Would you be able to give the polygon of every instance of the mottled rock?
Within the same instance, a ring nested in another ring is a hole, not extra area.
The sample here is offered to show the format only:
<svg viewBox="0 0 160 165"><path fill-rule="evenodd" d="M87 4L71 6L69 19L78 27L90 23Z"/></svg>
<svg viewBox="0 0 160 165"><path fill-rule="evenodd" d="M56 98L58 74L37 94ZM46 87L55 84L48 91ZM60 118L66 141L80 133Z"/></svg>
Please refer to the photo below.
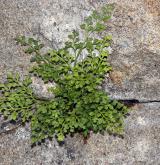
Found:
<svg viewBox="0 0 160 165"><path fill-rule="evenodd" d="M159 8L160 4L160 0L75 0L0 0L0 79L4 78L5 73L9 71L20 72L22 76L26 74L30 65L30 55L23 54L23 48L16 45L14 38L19 35L25 35L34 37L41 40L48 48L60 48L66 40L69 32L73 29L78 29L85 16L89 15L92 9L97 9L108 3L115 3L115 8L113 16L111 20L108 24L108 31L113 37L113 43L110 49L112 53L109 60L113 66L113 70L110 74L110 78L106 76L106 80L103 86L106 91L112 98L123 99L136 99L147 102L160 100L160 30L160 12ZM76 165L95 165L100 164L105 165L109 164L118 165L156 165L160 164L160 110L160 103L147 103L145 104L139 104L134 106L130 116L126 120L124 139L117 137L109 136L106 132L104 136L99 134L92 134L86 145L79 134L72 138L68 136L63 146L59 146L55 139L48 141L44 144L31 148L30 143L30 132L26 127L21 127L5 134L0 134L0 164L5 165L35 165L39 164L50 165L56 165L60 164L69 165L75 164ZM40 79L35 79L33 85L36 92L45 91L37 94L47 98L51 96L47 92L47 88ZM0 124L5 128L9 129L13 127L6 126L1 118Z"/></svg>
<svg viewBox="0 0 160 165"><path fill-rule="evenodd" d="M106 133L104 135L96 134L92 134L85 145L82 136L78 135L71 137L68 136L65 140L64 144L61 146L57 143L55 139L51 141L46 140L45 144L42 144L38 146L31 148L30 143L30 131L22 127L19 128L14 132L7 134L2 134L0 140L0 161L2 165L35 165L39 164L48 165L56 165L60 164L69 165L73 164L74 165L95 165L100 164L104 165L108 164L123 165L153 165L158 165L160 162L160 140L159 136L160 132L160 103L152 103L146 104L136 105L133 109L130 116L126 119L125 124L126 125L125 130L124 139L115 136L111 136Z"/></svg>
<svg viewBox="0 0 160 165"><path fill-rule="evenodd" d="M1 25L0 40L1 46L0 51L1 65L0 63L1 70L0 74L3 75L5 71L12 70L26 73L29 63L30 56L23 53L22 48L15 45L14 39L17 35L24 34L29 36L33 36L43 41L48 47L57 48L62 46L66 40L68 33L74 29L78 29L84 18L90 14L92 9L97 9L101 6L107 3L115 3L115 7L114 14L111 21L108 24L108 30L113 36L112 54L109 58L114 70L112 77L115 77L114 73L118 71L123 76L117 83L106 79L106 84L104 84L106 91L109 92L112 97L123 98L131 98L145 100L160 100L160 69L159 65L160 55L160 24L159 20L160 16L158 7L160 3L158 0L149 0L145 1L139 0L135 1L127 0L117 1L119 0L97 1L86 0L78 1L66 1L48 0L46 1L42 0L38 1L24 0L22 1L18 0L14 1L8 0L7 1L1 0L1 6L0 27Z"/></svg>
<svg viewBox="0 0 160 165"><path fill-rule="evenodd" d="M113 37L113 52L110 57L110 61L113 67L113 71L110 80L106 79L105 90L110 93L113 98L136 99L141 100L160 100L160 64L159 66L160 58L160 14L159 16L160 10L158 7L160 4L160 0L148 0L144 1L140 0L135 1L125 0L120 1L114 0L109 0L109 2L115 2L116 6L113 17L109 25L111 33ZM121 76L117 79L117 70Z"/></svg>
<svg viewBox="0 0 160 165"><path fill-rule="evenodd" d="M54 96L52 92L49 92L50 87L51 88L54 88L55 87L55 83L53 81L52 83L50 82L45 84L43 80L41 78L33 77L32 76L32 81L31 88L32 88L35 95L40 99L46 100L50 100L50 99L54 98Z"/></svg>
<svg viewBox="0 0 160 165"><path fill-rule="evenodd" d="M111 56L111 62L113 66L113 70L110 74L110 77L105 80L104 86L105 90L109 93L112 98L121 99L136 99L142 101L148 101L159 100L160 102L160 69L159 65L160 59L160 54L156 54L147 50L140 50L142 51L137 51L132 53L124 54L119 54L118 52L114 52Z"/></svg>

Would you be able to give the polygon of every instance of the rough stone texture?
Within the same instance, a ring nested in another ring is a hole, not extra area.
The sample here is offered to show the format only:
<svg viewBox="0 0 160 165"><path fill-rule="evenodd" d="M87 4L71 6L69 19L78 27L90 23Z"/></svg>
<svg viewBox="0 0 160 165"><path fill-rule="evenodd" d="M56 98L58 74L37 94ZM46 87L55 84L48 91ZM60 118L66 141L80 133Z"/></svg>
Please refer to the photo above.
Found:
<svg viewBox="0 0 160 165"><path fill-rule="evenodd" d="M53 138L53 141L46 141L46 143L36 147L32 148L30 146L30 132L22 126L14 132L7 134L2 134L0 140L0 161L2 165L35 165L39 164L46 165L87 165L109 165L107 164L116 165L158 165L160 162L160 140L159 136L160 130L160 113L159 109L160 107L160 103L154 103L152 104L143 104L134 106L133 110L131 114L126 121L126 127L124 137L124 139L118 137L110 136L107 134L103 135L97 134L91 134L91 137L88 139L87 144L84 144L83 138L81 136L77 135L73 137L67 137L63 145L61 147Z"/></svg>
<svg viewBox="0 0 160 165"><path fill-rule="evenodd" d="M0 79L4 78L7 71L19 71L22 75L26 74L28 69L30 56L23 53L23 49L15 43L14 38L20 34L34 37L40 39L48 47L56 48L62 46L67 37L67 33L75 28L77 29L85 16L89 15L92 9L97 9L104 4L109 3L115 3L115 10L112 19L108 25L108 31L112 34L113 38L112 54L110 57L110 61L113 67L113 70L109 78L107 76L104 84L104 88L113 98L126 99L135 99L147 101L160 100L160 31L160 0L13 0L0 0ZM35 165L39 164L46 165L70 164L81 165L85 164L88 165L105 165L109 164L114 165L156 165L160 164L160 103L147 103L134 106L130 116L126 120L126 128L124 138L114 137L107 134L103 136L98 134L96 135L92 134L86 145L78 134L74 138L68 137L63 146L59 146L55 140L33 148L30 147L30 132L28 128L20 127L16 130L7 134L0 134L0 165ZM41 87L42 82L35 80L35 89L39 90L43 89L46 94L46 87ZM4 124L3 118L0 116L0 128L9 129L10 125Z"/></svg>
<svg viewBox="0 0 160 165"><path fill-rule="evenodd" d="M114 70L111 74L111 79L106 81L106 85L105 89L110 93L112 97L117 98L145 100L160 100L160 64L159 66L160 58L160 8L157 6L160 6L160 0L141 0L133 1L129 0L115 1L110 0L108 2L116 2L116 7L113 18L110 25L110 31L112 34L114 43L113 46L113 52L110 58Z"/></svg>
<svg viewBox="0 0 160 165"><path fill-rule="evenodd" d="M50 88L54 88L55 86L55 84L54 83L50 83L50 82L46 84L44 83L42 79L36 77L32 77L32 82L31 86L35 95L39 98L45 100L49 100L53 98L54 98L54 97L53 93L49 92L48 88L49 89Z"/></svg>
<svg viewBox="0 0 160 165"><path fill-rule="evenodd" d="M14 38L20 35L25 35L35 37L43 41L47 46L56 48L62 45L62 43L67 37L68 33L73 29L78 27L81 21L84 17L88 15L93 8L89 1L83 1L85 0L80 1L68 0L62 1L64 0L42 0L38 1L28 0L14 0L16 1L8 0L0 0L0 29L1 27L0 34L0 53L1 65L0 63L1 72L0 74L3 75L5 71L11 70L17 71L26 72L29 64L29 59L30 57L23 53L22 48L21 48L15 44Z"/></svg>

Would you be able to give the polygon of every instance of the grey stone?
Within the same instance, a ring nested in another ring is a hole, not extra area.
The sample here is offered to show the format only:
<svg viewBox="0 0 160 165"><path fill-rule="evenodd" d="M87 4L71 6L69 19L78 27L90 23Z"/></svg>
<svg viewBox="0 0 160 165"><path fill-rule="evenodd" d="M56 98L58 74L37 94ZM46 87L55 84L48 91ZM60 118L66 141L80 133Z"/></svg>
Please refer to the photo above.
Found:
<svg viewBox="0 0 160 165"><path fill-rule="evenodd" d="M47 140L44 144L31 148L30 143L30 131L22 127L19 128L13 132L8 134L2 134L0 140L0 161L2 165L10 165L8 164L17 165L35 165L39 164L48 165L58 164L71 165L71 164L78 165L93 165L100 164L104 165L108 164L123 165L132 165L136 164L143 165L158 165L160 162L160 140L159 136L160 132L160 103L152 103L148 104L135 105L129 117L125 121L125 131L123 139L119 137L108 135L106 132L105 135L90 133L92 134L85 145L83 138L78 134L73 137L68 136L65 140L64 144L61 146L57 143L55 138L51 141Z"/></svg>
<svg viewBox="0 0 160 165"><path fill-rule="evenodd" d="M111 55L109 60L113 67L113 71L107 76L103 86L105 90L112 98L123 99L136 99L147 102L160 100L160 32L160 4L159 0L100 0L20 0L0 0L0 79L3 79L8 71L20 72L23 77L27 73L30 66L30 55L24 54L22 47L16 45L14 38L19 35L24 35L34 37L40 40L49 48L58 48L62 46L66 40L68 34L73 28L78 29L85 16L89 15L92 9L97 9L108 3L115 3L115 7L114 14L111 20L108 24L108 33L112 34L113 38L112 48L110 48ZM0 134L0 164L5 165L35 165L39 164L50 165L56 165L60 164L69 165L93 165L100 164L105 165L109 164L118 165L156 165L160 164L160 110L160 103L148 103L144 104L138 104L134 106L130 116L125 121L125 130L124 139L117 137L109 136L106 132L104 136L99 134L92 134L85 145L83 139L79 134L72 137L68 136L64 145L60 146L53 137L53 141L48 141L44 144L31 148L30 143L30 130L25 127L20 127L11 132ZM46 87L41 80L36 79L32 85L38 96L48 98L53 97L47 92ZM1 117L0 126L7 129L14 128L13 125L5 126Z"/></svg>
<svg viewBox="0 0 160 165"><path fill-rule="evenodd" d="M110 78L105 80L104 86L105 90L109 93L111 97L119 99L121 98L126 99L151 100L160 100L160 64L159 66L160 58L160 20L160 11L158 7L160 5L160 1L156 0L149 0L143 1L139 0L135 1L126 0L118 1L109 0L109 2L115 2L116 6L113 17L109 25L111 33L113 37L113 52L110 57L110 61L113 67L113 72L110 73Z"/></svg>
<svg viewBox="0 0 160 165"><path fill-rule="evenodd" d="M51 83L47 83L45 84L41 78L33 77L32 76L32 81L31 88L32 88L35 95L40 99L46 100L50 100L50 99L54 98L54 96L52 92L49 92L50 87L51 88L53 88L57 85L53 82L54 83L49 82Z"/></svg>
<svg viewBox="0 0 160 165"><path fill-rule="evenodd" d="M22 1L18 0L14 1L8 0L7 1L1 0L1 15L0 20L1 24L0 41L1 45L0 52L1 63L0 68L2 77L6 71L19 71L22 73L26 73L30 65L29 60L31 56L24 54L21 47L15 45L14 37L21 34L35 37L43 41L48 47L57 48L62 46L66 40L68 33L74 29L78 29L84 18L85 17L90 14L92 9L97 9L104 4L109 3L115 3L115 10L112 19L108 24L108 32L112 34L113 38L112 53L110 57L110 61L113 67L113 72L111 72L111 79L107 79L104 85L107 92L114 98L125 98L147 100L160 100L160 73L159 61L160 53L159 45L160 41L160 22L158 21L160 16L158 8L160 2L156 0L157 1L148 0L144 2L140 0L134 2L127 0L117 1L119 0L97 1L86 0L78 1L65 1L49 0L45 1L41 0L40 1L24 0ZM118 70L120 75L116 75Z"/></svg>
<svg viewBox="0 0 160 165"><path fill-rule="evenodd" d="M111 61L113 68L113 70L108 78L106 78L104 85L105 90L107 91L112 98L121 99L136 99L140 101L152 101L159 100L160 102L160 69L159 64L160 58L160 54L156 54L147 50L142 50L136 52L125 54L119 54L118 52L114 52L111 56Z"/></svg>

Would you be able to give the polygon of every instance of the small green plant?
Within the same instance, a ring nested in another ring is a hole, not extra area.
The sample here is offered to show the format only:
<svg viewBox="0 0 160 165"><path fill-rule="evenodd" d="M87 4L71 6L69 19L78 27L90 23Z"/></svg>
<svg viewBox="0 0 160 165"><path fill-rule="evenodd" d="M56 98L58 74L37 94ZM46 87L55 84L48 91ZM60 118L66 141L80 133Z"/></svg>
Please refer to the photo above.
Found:
<svg viewBox="0 0 160 165"><path fill-rule="evenodd" d="M20 77L17 73L14 77L12 74L8 74L7 77L7 82L4 84L0 84L0 88L2 95L0 98L0 112L3 113L4 117L8 118L12 120L16 120L20 118L23 123L27 121L29 121L33 114L33 105L35 102L35 98L31 89L28 87L31 83L32 82L30 78L28 77L27 77L22 81L20 81Z"/></svg>
<svg viewBox="0 0 160 165"><path fill-rule="evenodd" d="M112 4L102 8L101 12L94 11L89 17L84 20L84 24L80 26L84 34L81 38L78 32L74 30L68 37L69 38L64 47L58 50L50 50L45 55L41 55L40 49L44 46L31 38L27 39L23 36L16 38L17 42L26 47L27 45L26 53L34 54L30 61L37 64L32 68L30 72L43 79L45 83L54 81L56 83L56 87L48 89L56 95L52 100L40 100L35 97L30 86L32 80L28 77L21 82L18 75L15 76L9 75L7 79L7 83L0 85L0 89L2 93L0 100L0 112L6 117L8 117L13 120L21 119L22 122L31 121L32 139L32 143L40 141L46 138L52 137L56 134L58 141L64 141L65 135L80 132L86 137L91 130L95 132L102 132L106 130L111 133L115 133L119 134L123 133L123 121L125 116L128 112L128 109L121 103L114 100L110 100L105 92L101 88L105 75L105 74L111 70L111 66L107 62L108 53L107 49L110 45L112 40L110 35L104 35L104 31L106 30L106 22L110 19L113 8ZM81 57L85 54L84 58Z"/></svg>

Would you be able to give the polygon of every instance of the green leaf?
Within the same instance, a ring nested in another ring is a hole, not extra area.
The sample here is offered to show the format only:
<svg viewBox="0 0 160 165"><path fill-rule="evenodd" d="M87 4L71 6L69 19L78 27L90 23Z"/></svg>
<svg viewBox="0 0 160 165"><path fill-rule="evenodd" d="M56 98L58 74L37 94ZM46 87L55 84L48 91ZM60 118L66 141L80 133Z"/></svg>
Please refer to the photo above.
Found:
<svg viewBox="0 0 160 165"><path fill-rule="evenodd" d="M64 137L65 138L63 134L59 133L57 136L58 141L60 142L64 141Z"/></svg>
<svg viewBox="0 0 160 165"><path fill-rule="evenodd" d="M81 23L80 28L84 30L85 28L86 30L86 24L82 24Z"/></svg>
<svg viewBox="0 0 160 165"><path fill-rule="evenodd" d="M17 118L17 114L18 116L17 112L13 112L11 116L11 120L16 120Z"/></svg>

